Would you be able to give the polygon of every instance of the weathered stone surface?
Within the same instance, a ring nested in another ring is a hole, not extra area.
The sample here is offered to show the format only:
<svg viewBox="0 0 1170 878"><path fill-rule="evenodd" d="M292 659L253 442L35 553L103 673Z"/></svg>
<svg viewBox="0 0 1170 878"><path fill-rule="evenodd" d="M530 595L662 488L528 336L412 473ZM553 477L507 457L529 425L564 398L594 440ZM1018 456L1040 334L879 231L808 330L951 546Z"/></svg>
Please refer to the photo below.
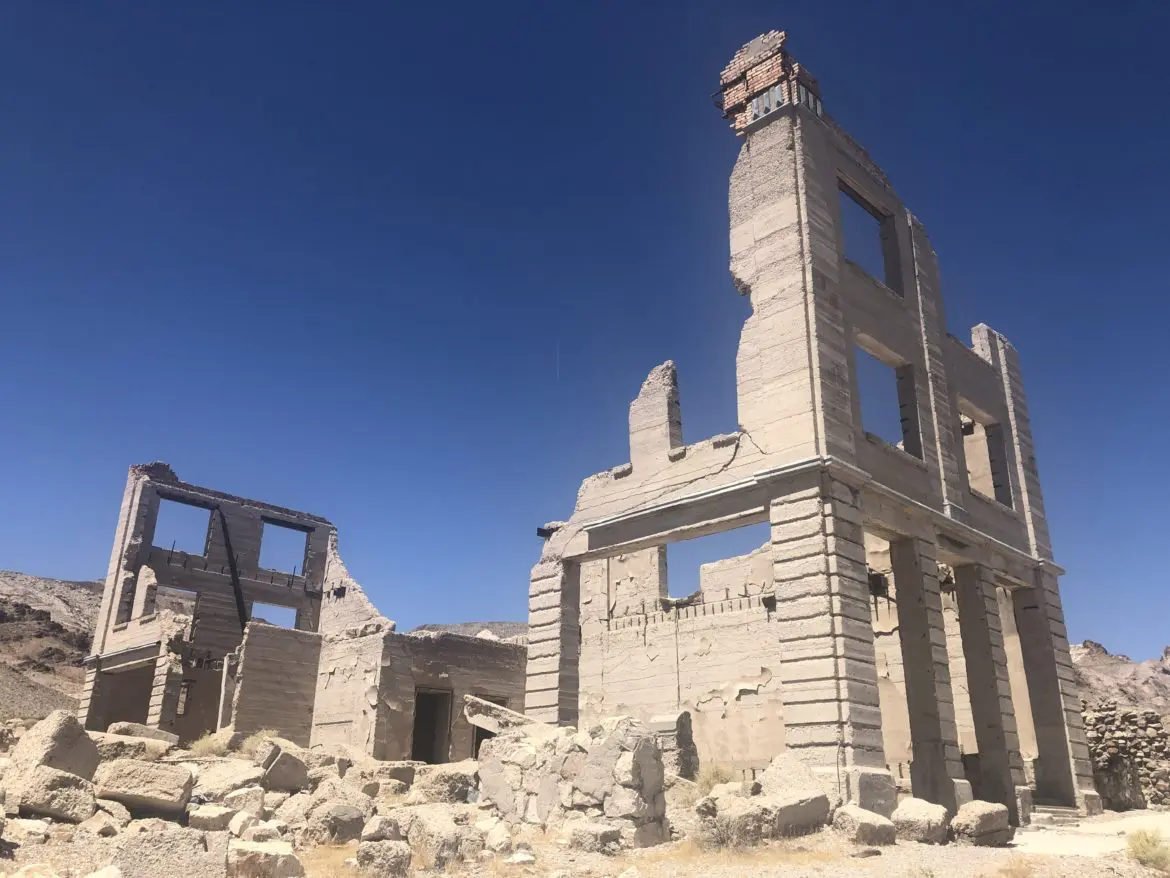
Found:
<svg viewBox="0 0 1170 878"><path fill-rule="evenodd" d="M474 759L460 762L421 766L416 771L411 790L411 799L419 804L436 803L466 803L469 799L471 791L475 789L478 775L478 764Z"/></svg>
<svg viewBox="0 0 1170 878"><path fill-rule="evenodd" d="M259 818L265 816L265 790L259 786L249 786L237 789L223 796L222 800L224 805L238 811L246 811Z"/></svg>
<svg viewBox="0 0 1170 878"><path fill-rule="evenodd" d="M227 837L226 833L206 833L169 824L168 828L156 831L136 832L125 831L116 838L111 864L120 869L125 878L224 878L226 873Z"/></svg>
<svg viewBox="0 0 1170 878"><path fill-rule="evenodd" d="M918 798L908 797L900 802L891 817L898 839L930 844L944 844L948 838L949 817L945 807Z"/></svg>
<svg viewBox="0 0 1170 878"><path fill-rule="evenodd" d="M701 821L699 835L706 844L737 847L755 845L767 840L796 836L814 831L828 822L830 810L827 796L819 790L793 793L783 797L759 796L726 796L722 798L705 797L695 804L694 810Z"/></svg>
<svg viewBox="0 0 1170 878"><path fill-rule="evenodd" d="M228 830L233 837L241 837L247 830L258 822L255 815L247 811L237 811L230 819L228 823Z"/></svg>
<svg viewBox="0 0 1170 878"><path fill-rule="evenodd" d="M97 810L93 815L79 824L76 831L81 834L104 838L113 837L119 833L121 826L115 818L105 811Z"/></svg>
<svg viewBox="0 0 1170 878"><path fill-rule="evenodd" d="M238 812L234 809L227 806L215 804L204 804L190 809L188 816L188 826L194 829L206 831L223 831L228 830L231 821Z"/></svg>
<svg viewBox="0 0 1170 878"><path fill-rule="evenodd" d="M825 789L826 784L797 756L789 752L782 752L773 758L769 766L758 778L761 794L766 796L781 797L812 790L823 790L829 798L831 808L843 804L834 787L832 791Z"/></svg>
<svg viewBox="0 0 1170 878"><path fill-rule="evenodd" d="M246 841L257 842L279 841L284 839L289 830L288 825L281 821L275 820L254 822L242 832L239 837Z"/></svg>
<svg viewBox="0 0 1170 878"><path fill-rule="evenodd" d="M369 819L363 827L360 835L361 841L397 841L403 838L398 822L392 816L378 815Z"/></svg>
<svg viewBox="0 0 1170 878"><path fill-rule="evenodd" d="M122 758L140 759L150 761L156 760L175 749L175 745L168 742L155 739L95 732L89 732L89 736L96 746L101 760L106 761Z"/></svg>
<svg viewBox="0 0 1170 878"><path fill-rule="evenodd" d="M312 810L302 834L302 842L310 844L340 844L360 838L366 819L365 815L358 807L340 802L324 804Z"/></svg>
<svg viewBox="0 0 1170 878"><path fill-rule="evenodd" d="M342 802L358 808L367 820L374 812L374 800L346 780L331 779L321 783L310 795L309 814L315 811L319 806L336 802Z"/></svg>
<svg viewBox="0 0 1170 878"><path fill-rule="evenodd" d="M364 840L357 846L356 859L359 870L366 874L377 876L391 876L404 878L409 875L412 855L409 845L402 841L394 840Z"/></svg>
<svg viewBox="0 0 1170 878"><path fill-rule="evenodd" d="M304 761L288 749L282 748L266 766L263 779L263 785L270 790L284 791L292 793L301 791L309 788L309 778L308 769Z"/></svg>
<svg viewBox="0 0 1170 878"><path fill-rule="evenodd" d="M359 764L355 764L345 777L363 781L380 781L393 780L398 781L409 787L413 784L417 769L424 767L425 763L414 761L387 761L365 760Z"/></svg>
<svg viewBox="0 0 1170 878"><path fill-rule="evenodd" d="M179 743L178 735L139 723L127 722L116 722L109 725L107 729L108 734L144 738L149 738L175 745Z"/></svg>
<svg viewBox="0 0 1170 878"><path fill-rule="evenodd" d="M574 821L567 825L567 838L570 847L577 850L596 853L606 852L620 845L621 833L619 828L607 824L588 821Z"/></svg>
<svg viewBox="0 0 1170 878"><path fill-rule="evenodd" d="M58 710L51 713L23 734L12 749L3 779L8 803L16 803L19 799L24 776L37 766L44 766L91 780L100 758L96 747L71 711Z"/></svg>
<svg viewBox="0 0 1170 878"><path fill-rule="evenodd" d="M122 803L107 799L97 798L96 803L98 809L108 814L117 822L120 827L124 827L131 821L132 816L129 810Z"/></svg>
<svg viewBox="0 0 1170 878"><path fill-rule="evenodd" d="M94 872L89 873L85 878L124 878L121 870L115 866L107 866Z"/></svg>
<svg viewBox="0 0 1170 878"><path fill-rule="evenodd" d="M412 849L421 853L423 865L428 868L442 868L448 863L460 860L473 860L484 848L484 841L481 833L469 824L475 808L465 805L428 804L399 808L393 813Z"/></svg>
<svg viewBox="0 0 1170 878"><path fill-rule="evenodd" d="M228 845L226 874L232 878L298 878L305 875L305 871L300 861L293 851L291 844L279 841L261 842L252 842L232 839Z"/></svg>
<svg viewBox="0 0 1170 878"><path fill-rule="evenodd" d="M894 844L896 840L896 829L892 821L881 815L861 808L852 804L846 804L835 810L833 817L833 828L849 840L858 844L869 845L885 845Z"/></svg>
<svg viewBox="0 0 1170 878"><path fill-rule="evenodd" d="M95 773L94 784L99 797L121 802L133 812L144 811L176 814L184 811L189 800L194 783L190 770L180 765L153 763L122 759L101 764Z"/></svg>
<svg viewBox="0 0 1170 878"><path fill-rule="evenodd" d="M228 794L243 787L258 786L264 774L264 770L248 761L236 759L226 759L199 767L192 796L211 801L220 801Z"/></svg>
<svg viewBox="0 0 1170 878"><path fill-rule="evenodd" d="M313 803L309 793L300 793L291 796L272 813L274 818L285 822L292 826L304 823L307 819L310 808Z"/></svg>
<svg viewBox="0 0 1170 878"><path fill-rule="evenodd" d="M44 765L38 765L23 774L20 807L21 812L71 823L79 823L93 816L96 809L93 784L79 776Z"/></svg>
<svg viewBox="0 0 1170 878"><path fill-rule="evenodd" d="M1001 804L976 800L962 805L951 821L951 832L956 842L984 846L1004 846L1014 837L1014 829L1010 824L1008 808Z"/></svg>

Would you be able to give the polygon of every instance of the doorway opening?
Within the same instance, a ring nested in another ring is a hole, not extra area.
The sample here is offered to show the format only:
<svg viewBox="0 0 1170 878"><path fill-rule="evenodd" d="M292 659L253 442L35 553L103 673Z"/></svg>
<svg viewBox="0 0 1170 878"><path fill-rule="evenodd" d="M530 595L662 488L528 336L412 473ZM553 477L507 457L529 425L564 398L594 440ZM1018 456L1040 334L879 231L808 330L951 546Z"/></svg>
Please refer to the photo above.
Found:
<svg viewBox="0 0 1170 878"><path fill-rule="evenodd" d="M452 694L448 692L429 690L416 690L415 701L415 714L412 743L412 759L430 764L436 764L448 761L449 739Z"/></svg>
<svg viewBox="0 0 1170 878"><path fill-rule="evenodd" d="M474 735L473 739L472 758L478 758L482 744L487 740L495 737L495 733L478 726L473 726ZM482 700L507 708L506 698L481 694L476 696Z"/></svg>

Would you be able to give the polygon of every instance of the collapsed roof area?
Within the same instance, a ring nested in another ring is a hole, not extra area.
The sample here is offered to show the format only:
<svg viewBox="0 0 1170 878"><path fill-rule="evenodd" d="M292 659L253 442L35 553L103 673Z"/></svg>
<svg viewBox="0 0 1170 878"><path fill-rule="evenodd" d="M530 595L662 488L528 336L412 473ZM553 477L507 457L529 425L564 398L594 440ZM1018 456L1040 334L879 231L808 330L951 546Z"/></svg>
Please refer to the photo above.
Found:
<svg viewBox="0 0 1170 878"><path fill-rule="evenodd" d="M85 728L102 731L115 721L139 722L174 733L185 743L229 725L241 734L271 728L298 744L346 744L380 759L455 760L473 756L483 736L457 710L465 694L519 709L523 700L525 651L522 637L475 636L429 631L403 633L373 605L340 558L336 528L325 518L185 483L163 462L130 467L80 704L80 716Z"/></svg>

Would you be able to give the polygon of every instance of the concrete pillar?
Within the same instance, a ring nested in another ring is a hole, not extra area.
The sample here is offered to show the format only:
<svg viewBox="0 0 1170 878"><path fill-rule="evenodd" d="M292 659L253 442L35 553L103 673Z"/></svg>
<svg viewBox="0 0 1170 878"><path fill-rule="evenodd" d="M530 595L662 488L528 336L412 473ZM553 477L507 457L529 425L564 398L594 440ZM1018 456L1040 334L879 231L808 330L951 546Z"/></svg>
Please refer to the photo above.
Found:
<svg viewBox="0 0 1170 878"><path fill-rule="evenodd" d="M1014 601L1011 590L999 586L996 591L1007 659L1014 711L1017 725L1021 755L1026 765L1037 756L1036 740L1025 668L1016 621Z"/></svg>
<svg viewBox="0 0 1170 878"><path fill-rule="evenodd" d="M528 656L525 713L539 721L565 725L577 725L578 716L580 637L580 564L558 560L543 560L534 567L530 584Z"/></svg>
<svg viewBox="0 0 1170 878"><path fill-rule="evenodd" d="M154 678L151 692L146 725L174 733L178 714L178 708L180 693L183 681L183 668L181 659L163 646L156 661Z"/></svg>
<svg viewBox="0 0 1170 878"><path fill-rule="evenodd" d="M935 546L932 542L915 537L890 542L890 553L895 589L912 744L911 778L914 795L945 806L952 812L971 797L970 788L964 777L958 744L949 669L946 636L943 622Z"/></svg>
<svg viewBox="0 0 1170 878"><path fill-rule="evenodd" d="M995 583L989 571L980 565L971 564L955 567L955 588L974 728L978 745L982 798L1001 803L1008 807L1013 825L1020 823L1015 788L1025 784L1016 728Z"/></svg>
<svg viewBox="0 0 1170 878"><path fill-rule="evenodd" d="M78 718L83 728L93 731L105 731L106 725L104 721L105 713L105 705L103 687L103 676L96 664L86 667L84 679L79 697L78 710Z"/></svg>
<svg viewBox="0 0 1170 878"><path fill-rule="evenodd" d="M782 657L779 667L787 747L816 771L832 795L888 815L895 804L894 782L885 766L859 491L825 474L818 485L775 500L770 504L776 609Z"/></svg>

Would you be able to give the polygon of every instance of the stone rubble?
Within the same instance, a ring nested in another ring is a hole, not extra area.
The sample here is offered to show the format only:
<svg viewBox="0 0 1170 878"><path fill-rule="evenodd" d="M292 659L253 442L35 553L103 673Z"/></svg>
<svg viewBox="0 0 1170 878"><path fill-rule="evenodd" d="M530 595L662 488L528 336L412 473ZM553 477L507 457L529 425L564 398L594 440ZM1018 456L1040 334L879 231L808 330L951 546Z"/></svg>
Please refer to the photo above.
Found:
<svg viewBox="0 0 1170 878"><path fill-rule="evenodd" d="M1143 711L1121 707L1114 701L1107 701L1084 710L1083 715L1096 786L1105 808L1119 810L1170 805L1170 736L1165 729L1162 718L1153 710Z"/></svg>

